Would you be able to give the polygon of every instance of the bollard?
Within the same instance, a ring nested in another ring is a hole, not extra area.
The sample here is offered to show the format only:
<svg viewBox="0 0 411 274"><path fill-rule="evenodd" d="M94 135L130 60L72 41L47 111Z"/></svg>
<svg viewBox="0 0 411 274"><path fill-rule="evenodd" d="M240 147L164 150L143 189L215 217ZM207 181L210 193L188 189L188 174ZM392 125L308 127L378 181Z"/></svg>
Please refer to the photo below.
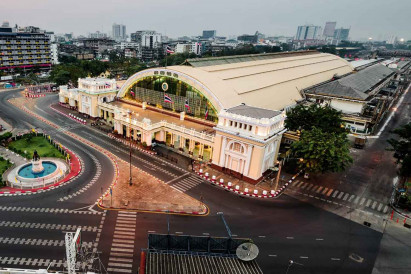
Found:
<svg viewBox="0 0 411 274"><path fill-rule="evenodd" d="M255 189L253 193L256 195L258 194L258 190Z"/></svg>
<svg viewBox="0 0 411 274"><path fill-rule="evenodd" d="M273 190L271 190L270 193L272 195L274 195L275 191Z"/></svg>
<svg viewBox="0 0 411 274"><path fill-rule="evenodd" d="M200 175L203 174L203 169L200 169L199 171Z"/></svg>
<svg viewBox="0 0 411 274"><path fill-rule="evenodd" d="M399 219L398 217L396 223L399 223Z"/></svg>
<svg viewBox="0 0 411 274"><path fill-rule="evenodd" d="M207 171L205 174L205 177L208 181L209 175L209 173Z"/></svg>
<svg viewBox="0 0 411 274"><path fill-rule="evenodd" d="M391 217L390 219L393 220L394 210L392 210Z"/></svg>
<svg viewBox="0 0 411 274"><path fill-rule="evenodd" d="M240 186L236 185L235 188L237 190L241 189L240 188Z"/></svg>
<svg viewBox="0 0 411 274"><path fill-rule="evenodd" d="M219 184L222 185L224 184L224 179L221 178L219 181Z"/></svg>
<svg viewBox="0 0 411 274"><path fill-rule="evenodd" d="M244 192L247 193L248 193L248 188L245 188Z"/></svg>
<svg viewBox="0 0 411 274"><path fill-rule="evenodd" d="M232 187L232 183L231 182L227 182L229 183L227 184L230 189Z"/></svg>
<svg viewBox="0 0 411 274"><path fill-rule="evenodd" d="M265 189L263 192L263 195L267 195L267 191Z"/></svg>
<svg viewBox="0 0 411 274"><path fill-rule="evenodd" d="M213 175L211 181L215 183L216 181L216 177L217 176Z"/></svg>

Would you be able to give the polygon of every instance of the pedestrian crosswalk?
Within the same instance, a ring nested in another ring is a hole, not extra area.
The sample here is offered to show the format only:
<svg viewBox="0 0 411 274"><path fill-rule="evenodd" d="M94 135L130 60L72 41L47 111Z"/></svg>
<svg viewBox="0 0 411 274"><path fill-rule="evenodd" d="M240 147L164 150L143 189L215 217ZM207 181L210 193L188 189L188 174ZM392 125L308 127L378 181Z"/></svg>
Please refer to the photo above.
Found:
<svg viewBox="0 0 411 274"><path fill-rule="evenodd" d="M368 209L384 213L384 214L388 212L389 208L388 203L384 203L384 201L377 201L370 198L363 197L335 189L316 185L302 181L296 180L294 184L291 187L291 189L297 189L301 190L302 194L308 193L306 196L327 201L332 202L335 204L345 203L352 204L364 207Z"/></svg>
<svg viewBox="0 0 411 274"><path fill-rule="evenodd" d="M97 232L98 230L99 229L95 226L91 226L69 225L61 224L39 223L22 222L16 221L18 222L12 221L0 221L0 227L6 227L21 228L40 229L53 230L72 231L76 231L77 228L81 228L82 231L93 232Z"/></svg>
<svg viewBox="0 0 411 274"><path fill-rule="evenodd" d="M178 190L182 192L185 192L189 190L202 183L203 181L203 180L197 177L190 175L190 176L178 181L171 185L173 188Z"/></svg>
<svg viewBox="0 0 411 274"><path fill-rule="evenodd" d="M135 212L120 211L117 216L113 239L111 247L107 271L110 273L132 273L134 252L134 244L136 223L137 213Z"/></svg>

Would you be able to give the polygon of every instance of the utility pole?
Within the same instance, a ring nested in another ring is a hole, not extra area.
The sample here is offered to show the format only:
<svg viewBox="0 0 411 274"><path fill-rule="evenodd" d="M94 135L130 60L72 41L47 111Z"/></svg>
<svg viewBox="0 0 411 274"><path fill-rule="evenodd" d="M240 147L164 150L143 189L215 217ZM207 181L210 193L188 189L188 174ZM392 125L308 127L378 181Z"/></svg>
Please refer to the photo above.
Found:
<svg viewBox="0 0 411 274"><path fill-rule="evenodd" d="M224 213L222 212L217 212L217 215L220 215L224 224L230 239L232 238L232 234L230 229L228 225L225 220L224 215Z"/></svg>

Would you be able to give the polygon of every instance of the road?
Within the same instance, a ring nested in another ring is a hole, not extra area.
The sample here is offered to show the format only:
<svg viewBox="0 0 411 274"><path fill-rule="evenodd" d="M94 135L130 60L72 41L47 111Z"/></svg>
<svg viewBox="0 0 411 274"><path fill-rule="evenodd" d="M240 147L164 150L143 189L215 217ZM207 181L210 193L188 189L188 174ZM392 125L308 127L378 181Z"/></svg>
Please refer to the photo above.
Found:
<svg viewBox="0 0 411 274"><path fill-rule="evenodd" d="M354 162L345 172L312 176L309 181L301 178L288 190L289 194L295 197L344 216L348 217L347 212L356 212L359 218L358 221L368 221L373 222L381 228L383 224L383 220L390 211L389 202L393 188L393 184L396 179L396 166L392 151L387 150L388 146L387 139L395 137L390 131L398 127L407 123L411 120L411 93L409 87L398 107L390 110L394 112L392 119L388 121L386 126L378 138L369 138L365 150L351 148ZM375 221L376 217L379 221Z"/></svg>
<svg viewBox="0 0 411 274"><path fill-rule="evenodd" d="M131 214L114 211L103 212L93 207L101 191L101 186L106 191L113 175L113 168L106 155L66 135L67 130L108 149L122 159L128 161L128 148L113 141L103 134L89 127L81 125L53 111L48 105L57 102L57 95L49 95L38 100L36 113L62 127L56 130L33 118L8 103L7 99L17 96L17 92L2 92L0 96L0 116L14 127L27 129L33 126L42 128L63 144L71 149L83 160L85 172L71 183L53 191L27 196L0 197L0 266L8 267L44 268L47 263L53 262L52 269L61 269L61 264L64 257L64 247L60 245L63 238L63 231L72 231L79 226L88 227L82 240L95 246L101 252L101 258L104 266L114 272L118 269L135 273L138 269L140 250L147 247L147 232L152 231L159 233L167 233L167 218L165 214L155 214L141 213ZM293 266L288 273L371 273L381 238L381 233L306 203L285 195L275 200L261 200L241 197L212 186L205 182L201 182L192 187L184 187L185 193L198 199L202 195L211 212L207 217L197 217L173 215L170 217L171 233L197 235L226 236L225 228L216 212L223 211L232 233L240 237L251 237L259 247L260 253L257 260L264 273L285 273L290 258L304 266ZM187 172L172 165L160 158L134 151L133 156L133 164L164 181L171 181ZM96 174L99 179L82 193L59 203L60 198L65 197L85 187ZM125 257L115 261L113 248L132 252L134 260ZM124 247L119 249L118 235L126 235ZM127 234L122 233L120 223L127 224ZM189 178L198 178L193 174L188 174ZM102 174L97 174L98 164Z"/></svg>

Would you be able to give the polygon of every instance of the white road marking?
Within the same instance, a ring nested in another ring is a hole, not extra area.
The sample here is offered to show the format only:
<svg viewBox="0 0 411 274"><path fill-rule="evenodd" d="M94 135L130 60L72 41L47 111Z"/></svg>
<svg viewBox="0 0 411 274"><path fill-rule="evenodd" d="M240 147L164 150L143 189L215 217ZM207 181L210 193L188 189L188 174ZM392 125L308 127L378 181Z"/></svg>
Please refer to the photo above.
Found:
<svg viewBox="0 0 411 274"><path fill-rule="evenodd" d="M325 239L321 238L318 238L315 240L319 241L323 241Z"/></svg>
<svg viewBox="0 0 411 274"><path fill-rule="evenodd" d="M332 196L334 198L335 198L339 191L337 190L336 189Z"/></svg>
<svg viewBox="0 0 411 274"><path fill-rule="evenodd" d="M336 261L340 261L340 258L331 258L331 260Z"/></svg>
<svg viewBox="0 0 411 274"><path fill-rule="evenodd" d="M294 237L288 236L288 237L285 238L289 239L294 239Z"/></svg>
<svg viewBox="0 0 411 274"><path fill-rule="evenodd" d="M350 194L346 193L343 199L345 202L349 196L349 195Z"/></svg>

